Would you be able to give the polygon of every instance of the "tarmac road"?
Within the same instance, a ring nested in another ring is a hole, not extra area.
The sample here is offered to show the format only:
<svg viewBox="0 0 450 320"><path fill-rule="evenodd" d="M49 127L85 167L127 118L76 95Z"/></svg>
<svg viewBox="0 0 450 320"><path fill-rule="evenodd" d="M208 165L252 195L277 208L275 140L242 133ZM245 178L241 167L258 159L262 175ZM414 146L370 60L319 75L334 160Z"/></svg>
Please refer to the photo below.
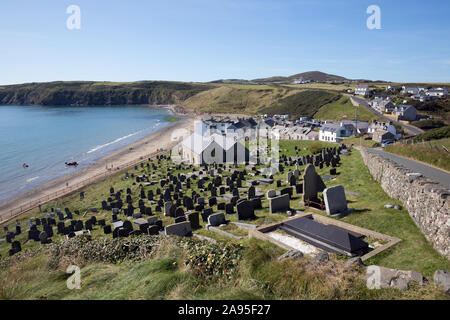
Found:
<svg viewBox="0 0 450 320"><path fill-rule="evenodd" d="M387 159L389 159L415 172L421 173L422 175L435 181L439 183L446 188L450 189L450 174L445 171L429 166L423 163L412 160L390 153L377 149L366 149L371 153L379 155Z"/></svg>

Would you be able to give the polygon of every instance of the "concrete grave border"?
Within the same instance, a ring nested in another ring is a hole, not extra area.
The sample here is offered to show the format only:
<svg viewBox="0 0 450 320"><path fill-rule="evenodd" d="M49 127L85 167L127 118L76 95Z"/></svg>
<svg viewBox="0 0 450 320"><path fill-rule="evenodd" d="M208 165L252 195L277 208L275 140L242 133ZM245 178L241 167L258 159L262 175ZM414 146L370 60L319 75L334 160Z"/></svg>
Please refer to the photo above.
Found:
<svg viewBox="0 0 450 320"><path fill-rule="evenodd" d="M377 254L393 246L401 241L401 239L383 234L347 223L323 216L323 215L311 213L303 213L279 222L267 225L265 225L249 231L249 238L253 237L264 241L268 241L277 245L278 246L287 250L295 250L297 249L264 234L278 229L281 223L296 219L302 217L313 217L315 221L329 225L334 225L341 228L367 236L382 240L387 240L388 243L377 248L360 257L363 262L371 258Z"/></svg>

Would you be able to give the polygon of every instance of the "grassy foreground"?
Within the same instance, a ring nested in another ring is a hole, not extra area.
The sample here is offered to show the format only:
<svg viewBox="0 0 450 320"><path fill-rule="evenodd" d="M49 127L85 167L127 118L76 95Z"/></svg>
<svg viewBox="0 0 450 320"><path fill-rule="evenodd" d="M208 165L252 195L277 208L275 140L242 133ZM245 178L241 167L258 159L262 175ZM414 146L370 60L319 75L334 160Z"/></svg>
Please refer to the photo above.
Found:
<svg viewBox="0 0 450 320"><path fill-rule="evenodd" d="M66 241L62 236L55 235L53 244L44 246L34 242L25 242L26 237L24 233L18 237L24 251L10 258L6 257L9 244L0 243L0 252L3 258L0 262L0 299L280 299L434 299L445 298L441 290L432 284L422 287L413 284L404 292L394 289L368 290L365 285L363 268L344 269L345 259L332 254L330 261L312 268L307 266L311 258L307 256L297 260L278 261L277 257L285 251L272 244L253 239L244 238L240 240L229 239L202 228L194 232L217 239L218 243L214 244L204 241L152 236L143 236L113 240L111 235L105 236L97 225L91 233L92 241L86 242L77 237ZM366 263L407 270L421 271L429 280L436 269L450 269L450 262L433 249L404 209L398 211L384 208L385 203L399 203L387 196L365 167L359 152L353 151L351 155L342 157L342 163L334 180L324 180L327 186L341 184L348 190L361 195L347 195L349 206L355 208L355 213L345 217L343 221L383 233L401 238L402 242L371 259ZM116 190L132 188L134 205L137 205L139 187L126 179L123 171L98 183L85 188L86 199L80 201L77 193L52 202L42 208L45 213L51 207L77 209L83 214L90 207L99 207L101 201L109 195L109 188L113 185ZM300 147L300 155L328 144L292 141L280 141L281 152L291 157L296 154L294 147ZM81 267L81 290L70 290L66 288L66 269L71 263ZM263 209L255 211L258 219L249 223L263 224L284 219L286 215L269 215L268 202L264 197ZM155 173L139 167L139 172L164 176L171 164L162 161ZM43 216L36 209L18 218L24 227L28 218ZM96 215L97 219L104 218L111 223L110 212L100 210ZM293 208L304 209L300 204L300 197L296 194L291 202ZM173 218L156 213L165 225L173 223ZM285 179L286 173L276 175L275 179ZM325 168L317 171L323 176L329 169ZM273 187L260 185L263 192ZM85 217L73 216L77 219L89 219L90 213ZM235 215L229 215L228 219L236 221ZM16 221L10 221L10 231L14 226ZM145 186L146 191L157 186ZM194 182L191 189L198 191ZM187 167L179 172L188 172ZM295 169L289 166L285 171ZM138 173L131 169L127 171Z"/></svg>

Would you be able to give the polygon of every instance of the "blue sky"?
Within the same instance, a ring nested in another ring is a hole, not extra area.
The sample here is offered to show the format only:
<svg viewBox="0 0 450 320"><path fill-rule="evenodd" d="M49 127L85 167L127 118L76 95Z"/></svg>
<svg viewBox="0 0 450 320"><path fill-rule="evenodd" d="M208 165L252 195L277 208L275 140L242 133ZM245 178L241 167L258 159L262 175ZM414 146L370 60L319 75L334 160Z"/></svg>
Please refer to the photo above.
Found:
<svg viewBox="0 0 450 320"><path fill-rule="evenodd" d="M150 1L56 0L5 0L0 2L0 84L65 80L127 81L150 80L210 81L223 78L251 79L279 75L285 76L307 71L318 70L351 78L398 81L450 82L450 1L421 0L287 0L283 1L229 0ZM381 30L370 30L366 27L367 7L374 4L381 8ZM81 30L69 30L66 26L67 15L66 10L69 5L78 5L81 10Z"/></svg>

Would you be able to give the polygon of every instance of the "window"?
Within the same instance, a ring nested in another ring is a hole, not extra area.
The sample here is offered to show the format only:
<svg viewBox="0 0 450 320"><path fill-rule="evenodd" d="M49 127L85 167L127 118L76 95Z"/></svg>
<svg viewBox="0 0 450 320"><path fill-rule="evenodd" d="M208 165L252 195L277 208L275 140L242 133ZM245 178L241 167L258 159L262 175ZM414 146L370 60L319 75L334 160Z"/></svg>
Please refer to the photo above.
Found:
<svg viewBox="0 0 450 320"><path fill-rule="evenodd" d="M211 157L215 157L215 147L211 152Z"/></svg>

